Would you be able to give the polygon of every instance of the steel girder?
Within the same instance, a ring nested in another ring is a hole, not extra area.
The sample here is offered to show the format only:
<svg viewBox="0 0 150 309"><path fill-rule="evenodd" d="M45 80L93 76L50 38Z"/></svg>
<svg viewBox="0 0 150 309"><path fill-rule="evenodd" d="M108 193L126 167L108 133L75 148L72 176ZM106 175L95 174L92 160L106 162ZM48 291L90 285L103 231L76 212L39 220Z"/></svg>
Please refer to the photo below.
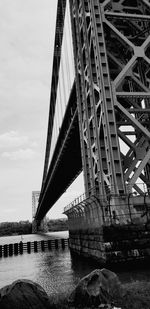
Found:
<svg viewBox="0 0 150 309"><path fill-rule="evenodd" d="M91 188L97 189L99 194L105 196L108 194L123 195L135 191L139 194L143 194L143 190L148 190L150 186L150 75L150 5L148 0L120 0L114 1L108 0L104 1L96 0L70 0L70 4L76 75L76 85L78 110L82 160L85 182L85 186L87 197L93 193Z"/></svg>
<svg viewBox="0 0 150 309"><path fill-rule="evenodd" d="M60 65L61 53L62 41L63 37L64 19L66 7L66 0L58 0L57 9L57 17L56 21L55 38L54 46L53 65L52 71L51 90L50 102L49 115L48 123L47 136L46 149L45 154L45 158L42 183L41 192L42 193L43 192L45 184L49 166L49 161L51 145L53 128L54 124L54 119L56 103L56 100L58 88L59 71Z"/></svg>

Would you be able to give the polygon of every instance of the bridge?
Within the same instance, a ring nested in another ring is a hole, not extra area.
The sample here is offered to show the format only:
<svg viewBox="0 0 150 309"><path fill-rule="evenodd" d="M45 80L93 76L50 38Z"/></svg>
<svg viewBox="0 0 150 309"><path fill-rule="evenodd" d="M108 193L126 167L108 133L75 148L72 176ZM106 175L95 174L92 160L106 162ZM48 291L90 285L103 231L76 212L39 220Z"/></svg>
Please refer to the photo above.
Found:
<svg viewBox="0 0 150 309"><path fill-rule="evenodd" d="M122 237L115 244L116 235L124 235L126 230L126 236L124 245L128 243L126 255L146 256L150 250L146 239L150 239L149 225L150 193L150 1L146 0L58 0L51 85L50 103L45 160L42 184L38 207L35 216L34 222L37 228L45 215L79 174L83 170L84 177L85 191L84 195L65 207L64 212L68 217L69 223L70 248L80 254L97 257L99 259L105 260L114 254L121 256L123 250L121 246ZM141 236L145 241L145 245L139 245ZM134 236L138 229L140 232L137 240Z"/></svg>

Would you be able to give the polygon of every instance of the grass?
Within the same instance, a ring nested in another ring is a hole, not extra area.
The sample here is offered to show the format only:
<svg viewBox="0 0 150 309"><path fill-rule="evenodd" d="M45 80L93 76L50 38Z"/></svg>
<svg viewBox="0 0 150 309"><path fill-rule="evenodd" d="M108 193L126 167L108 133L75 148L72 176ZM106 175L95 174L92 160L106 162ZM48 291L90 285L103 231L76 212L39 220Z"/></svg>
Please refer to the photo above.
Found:
<svg viewBox="0 0 150 309"><path fill-rule="evenodd" d="M135 282L128 284L123 285L124 291L124 295L122 299L120 300L119 301L119 305L120 303L122 309L150 309L150 282L142 281L144 282L135 281Z"/></svg>
<svg viewBox="0 0 150 309"><path fill-rule="evenodd" d="M145 281L141 282L137 281L132 283L126 284L123 285L123 289L124 293L122 298L114 299L113 304L113 305L122 309L150 309L150 283ZM76 306L76 304L71 305L68 303L68 299L69 295L65 295L63 294L49 300L52 306L52 308L57 309L83 309L87 309L87 307L80 306ZM93 306L88 309L93 308L91 309L97 308Z"/></svg>

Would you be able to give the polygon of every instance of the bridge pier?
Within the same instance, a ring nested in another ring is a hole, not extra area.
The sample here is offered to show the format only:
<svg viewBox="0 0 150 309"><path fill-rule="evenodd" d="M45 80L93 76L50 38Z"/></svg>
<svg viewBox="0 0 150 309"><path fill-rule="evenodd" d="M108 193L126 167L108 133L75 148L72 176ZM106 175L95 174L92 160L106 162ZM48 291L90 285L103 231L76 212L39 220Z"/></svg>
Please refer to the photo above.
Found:
<svg viewBox="0 0 150 309"><path fill-rule="evenodd" d="M94 197L95 196L88 198L76 205L72 203L65 208L64 213L68 216L69 228L69 245L71 252L83 256L96 260L101 264L106 264L122 262L139 261L150 259L150 248L149 244L150 236L150 198L149 194L136 196L129 194L125 196L118 196L112 195L107 203L102 202Z"/></svg>
<svg viewBox="0 0 150 309"><path fill-rule="evenodd" d="M35 234L38 232L38 228L39 224L38 220L34 219L33 218L32 225L32 233Z"/></svg>
<svg viewBox="0 0 150 309"><path fill-rule="evenodd" d="M35 219L33 219L32 224L32 233L34 234L40 232L44 232L45 234L48 230L47 224L46 217L44 219L40 221Z"/></svg>
<svg viewBox="0 0 150 309"><path fill-rule="evenodd" d="M106 259L104 243L102 223L103 223L103 212L102 205L100 205L100 201L94 196L92 196L82 201L76 205L72 205L72 204L65 208L64 213L68 216L69 228L69 246L71 251L86 257L90 257L97 260L102 263L106 263Z"/></svg>

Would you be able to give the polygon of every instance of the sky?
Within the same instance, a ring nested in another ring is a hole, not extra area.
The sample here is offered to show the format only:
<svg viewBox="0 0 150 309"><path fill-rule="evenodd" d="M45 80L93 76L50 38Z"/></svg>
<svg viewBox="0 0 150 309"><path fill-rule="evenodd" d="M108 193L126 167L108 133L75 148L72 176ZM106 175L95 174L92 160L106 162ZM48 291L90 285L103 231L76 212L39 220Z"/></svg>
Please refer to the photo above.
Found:
<svg viewBox="0 0 150 309"><path fill-rule="evenodd" d="M41 189L42 176L43 172L47 130L52 66L57 0L0 0L0 222L9 221L32 220L32 191L37 191ZM69 188L61 199L56 203L48 214L48 218L56 218L65 217L62 213L65 206L84 192L83 187L83 177L81 174L70 188Z"/></svg>

